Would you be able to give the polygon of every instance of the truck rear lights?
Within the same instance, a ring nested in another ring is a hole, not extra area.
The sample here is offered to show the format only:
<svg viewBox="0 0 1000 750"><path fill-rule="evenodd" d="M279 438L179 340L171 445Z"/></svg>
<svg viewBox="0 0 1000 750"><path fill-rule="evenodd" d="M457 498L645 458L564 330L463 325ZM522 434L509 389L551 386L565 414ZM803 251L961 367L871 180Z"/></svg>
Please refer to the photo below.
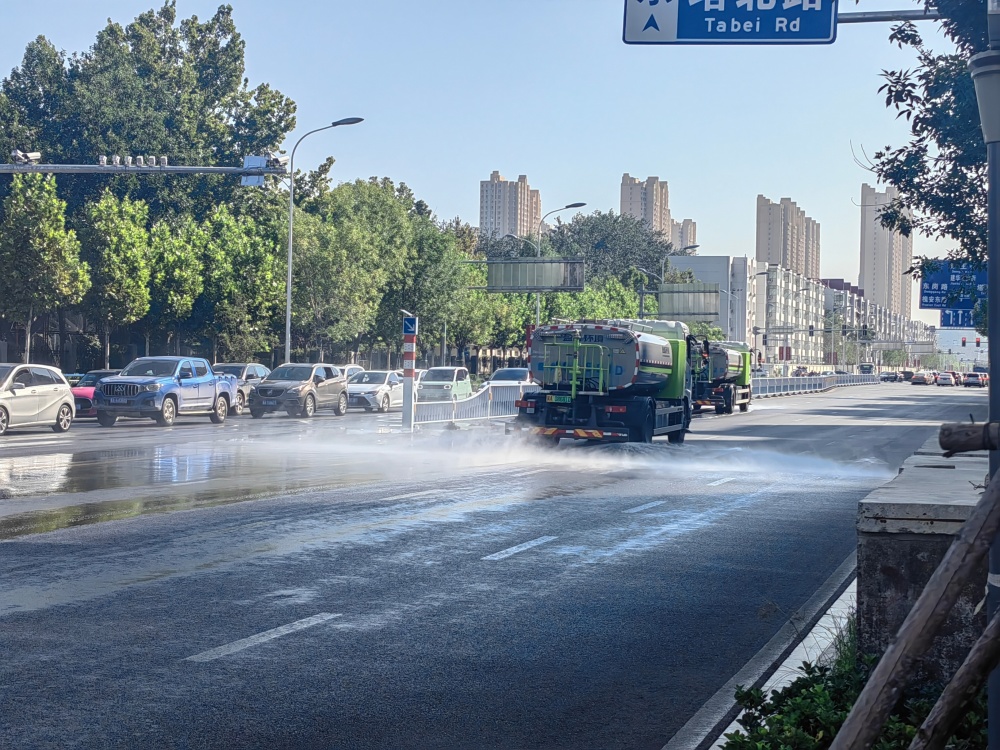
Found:
<svg viewBox="0 0 1000 750"><path fill-rule="evenodd" d="M518 400L514 403L516 408L531 408L535 405L534 401L526 400Z"/></svg>
<svg viewBox="0 0 1000 750"><path fill-rule="evenodd" d="M627 411L627 407L623 405L609 405L605 407L606 413L624 413Z"/></svg>

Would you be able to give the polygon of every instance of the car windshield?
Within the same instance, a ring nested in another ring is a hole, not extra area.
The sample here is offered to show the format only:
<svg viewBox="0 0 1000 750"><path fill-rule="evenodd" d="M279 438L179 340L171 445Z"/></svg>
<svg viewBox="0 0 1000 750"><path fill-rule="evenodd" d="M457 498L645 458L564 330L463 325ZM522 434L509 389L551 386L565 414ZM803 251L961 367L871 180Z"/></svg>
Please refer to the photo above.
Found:
<svg viewBox="0 0 1000 750"><path fill-rule="evenodd" d="M98 384L102 380L115 374L114 372L101 371L103 372L93 372L85 374L79 381L77 385L81 387L94 386Z"/></svg>
<svg viewBox="0 0 1000 750"><path fill-rule="evenodd" d="M364 371L357 373L351 377L349 382L352 384L384 384L389 376L389 371Z"/></svg>
<svg viewBox="0 0 1000 750"><path fill-rule="evenodd" d="M173 375L177 366L176 360L156 359L140 359L132 362L120 373L124 376L142 376L163 377Z"/></svg>
<svg viewBox="0 0 1000 750"><path fill-rule="evenodd" d="M525 368L505 368L496 371L490 378L491 381L510 380L508 381L527 380L529 377L529 371Z"/></svg>
<svg viewBox="0 0 1000 750"><path fill-rule="evenodd" d="M271 381L287 380L294 381L304 381L309 380L312 376L312 367L305 365L290 365L278 367L267 376L266 380Z"/></svg>
<svg viewBox="0 0 1000 750"><path fill-rule="evenodd" d="M431 368L421 377L421 382L441 382L450 383L454 381L456 370L453 368Z"/></svg>
<svg viewBox="0 0 1000 750"><path fill-rule="evenodd" d="M245 365L235 364L230 364L228 365L213 365L213 371L218 374L223 374L232 375L237 377L241 377Z"/></svg>

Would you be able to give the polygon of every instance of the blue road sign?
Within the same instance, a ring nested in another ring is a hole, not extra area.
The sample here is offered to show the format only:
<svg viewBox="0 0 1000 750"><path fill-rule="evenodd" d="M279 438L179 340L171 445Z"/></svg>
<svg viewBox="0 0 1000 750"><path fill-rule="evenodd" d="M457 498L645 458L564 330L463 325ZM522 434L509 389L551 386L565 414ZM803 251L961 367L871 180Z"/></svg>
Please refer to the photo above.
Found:
<svg viewBox="0 0 1000 750"><path fill-rule="evenodd" d="M623 40L626 44L829 44L836 40L837 0L625 0Z"/></svg>
<svg viewBox="0 0 1000 750"><path fill-rule="evenodd" d="M418 317L403 317L403 335L418 335Z"/></svg>
<svg viewBox="0 0 1000 750"><path fill-rule="evenodd" d="M973 321L972 310L968 309L941 309L940 329L949 328L954 329L959 328L964 329L973 328Z"/></svg>
<svg viewBox="0 0 1000 750"><path fill-rule="evenodd" d="M987 272L985 268L978 269L967 263L956 263L949 261L941 261L936 270L925 274L921 279L920 309L963 310L972 310L977 299L985 299L987 291Z"/></svg>

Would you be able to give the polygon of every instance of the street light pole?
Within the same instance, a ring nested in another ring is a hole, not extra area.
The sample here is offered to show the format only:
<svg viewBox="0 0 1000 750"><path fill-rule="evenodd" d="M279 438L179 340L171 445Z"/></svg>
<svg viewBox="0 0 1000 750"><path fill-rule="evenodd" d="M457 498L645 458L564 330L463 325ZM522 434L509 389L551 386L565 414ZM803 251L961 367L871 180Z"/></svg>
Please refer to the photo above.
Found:
<svg viewBox="0 0 1000 750"><path fill-rule="evenodd" d="M644 320L644 299L646 292L646 283L644 280L641 284L639 292L639 319ZM658 276L654 273L648 271L640 267L635 266L636 270L658 279L658 280L662 285L663 281L662 276ZM657 319L659 316L658 304L657 306Z"/></svg>
<svg viewBox="0 0 1000 750"><path fill-rule="evenodd" d="M974 83L984 139L987 147L987 227L988 335L997 335L1000 330L1000 8L995 0L988 3L988 16L989 50L975 55L969 61L970 72ZM989 676L987 692L988 700L988 747L992 750L1000 750L1000 670L994 669ZM1000 605L1000 538L994 538L989 553L989 569L987 593L987 618L992 618ZM988 366L991 385L988 399L989 421L1000 421L1000 388L993 386L994 377L1000 378L1000 346L988 348ZM989 451L990 482L1000 467L1000 452Z"/></svg>
<svg viewBox="0 0 1000 750"><path fill-rule="evenodd" d="M311 134L343 125L352 125L362 122L363 118L351 117L336 121L326 126L309 131L299 138L292 150L289 165L289 206L286 293L285 340L285 362L291 362L291 318L292 284L294 197L295 172L294 167L295 153L300 143Z"/></svg>
<svg viewBox="0 0 1000 750"><path fill-rule="evenodd" d="M540 250L542 239L542 228L545 218L555 213L565 210L584 207L587 204L583 202L575 202L553 210L543 215L538 224L538 243L535 247L536 251L536 258L540 258ZM536 292L536 308L535 323L536 327L540 325L540 292Z"/></svg>

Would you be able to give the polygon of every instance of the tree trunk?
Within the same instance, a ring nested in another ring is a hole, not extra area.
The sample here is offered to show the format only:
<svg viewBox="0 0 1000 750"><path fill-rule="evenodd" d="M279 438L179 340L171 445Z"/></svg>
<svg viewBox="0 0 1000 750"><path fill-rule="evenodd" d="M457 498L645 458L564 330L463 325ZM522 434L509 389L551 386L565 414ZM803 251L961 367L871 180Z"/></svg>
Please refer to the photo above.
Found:
<svg viewBox="0 0 1000 750"><path fill-rule="evenodd" d="M104 354L104 369L110 369L110 325L105 324L104 329L103 356Z"/></svg>
<svg viewBox="0 0 1000 750"><path fill-rule="evenodd" d="M30 362L31 336L31 330L33 318L33 305L29 305L29 310L25 328L26 330L26 337L23 361L26 364Z"/></svg>
<svg viewBox="0 0 1000 750"><path fill-rule="evenodd" d="M213 335L212 340L212 362L214 363L218 361L218 337Z"/></svg>
<svg viewBox="0 0 1000 750"><path fill-rule="evenodd" d="M61 369L65 370L65 366L66 362L64 362L67 345L66 320L65 312L64 308L60 306L57 310L58 322L58 336L59 342L57 358L57 364Z"/></svg>
<svg viewBox="0 0 1000 750"><path fill-rule="evenodd" d="M175 355L180 357L181 351L181 335L180 328L178 325L175 331L175 339L174 343L175 349Z"/></svg>
<svg viewBox="0 0 1000 750"><path fill-rule="evenodd" d="M150 345L151 333L148 329L144 332L145 346L145 352L144 356L149 357L150 355Z"/></svg>

